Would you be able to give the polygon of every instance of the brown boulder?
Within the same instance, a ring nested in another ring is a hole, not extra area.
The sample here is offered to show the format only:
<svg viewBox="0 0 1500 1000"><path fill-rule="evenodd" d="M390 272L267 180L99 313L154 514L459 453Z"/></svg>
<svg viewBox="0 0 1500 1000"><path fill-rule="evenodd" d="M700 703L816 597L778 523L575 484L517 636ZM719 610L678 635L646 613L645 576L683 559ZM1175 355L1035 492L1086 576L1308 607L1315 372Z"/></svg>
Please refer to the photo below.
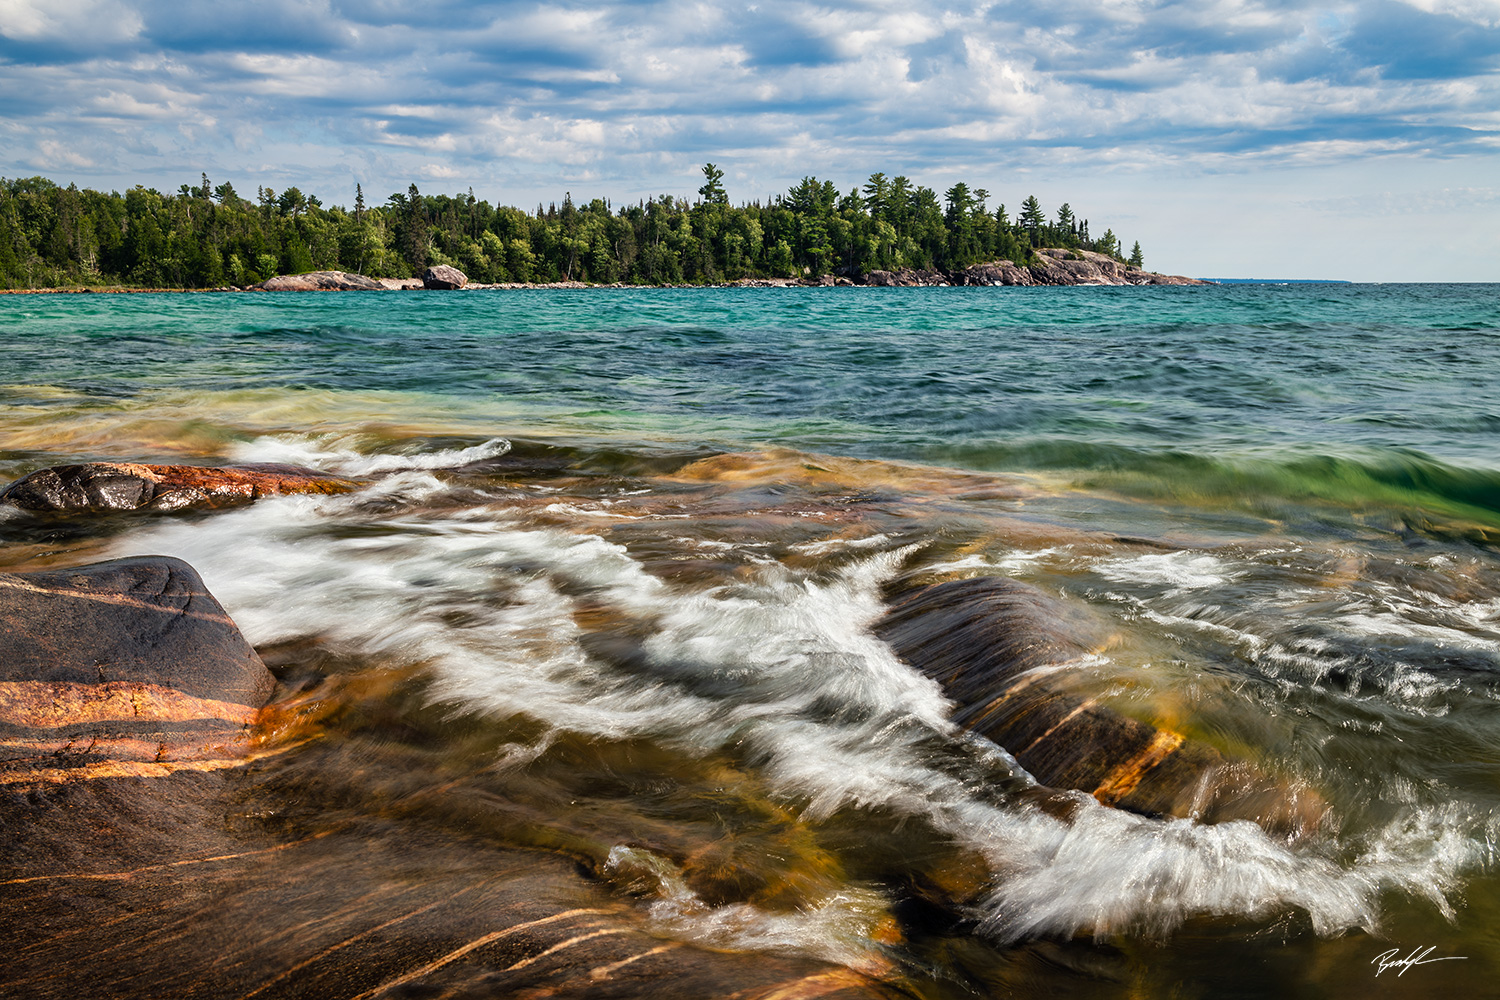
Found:
<svg viewBox="0 0 1500 1000"><path fill-rule="evenodd" d="M1150 815L1193 816L1209 822L1251 818L1270 831L1287 836L1310 834L1325 809L1317 794L1269 776L1247 762L1231 760L1211 746L1125 716L1067 689L1064 675L1035 668L1057 666L1079 658L1100 644L1078 612L1032 587L1005 578L983 577L923 586L893 607L876 627L877 634L904 660L938 681L958 705L953 720L1006 748L1026 770L1046 785L1087 791L1102 803Z"/></svg>
<svg viewBox="0 0 1500 1000"><path fill-rule="evenodd" d="M43 783L85 777L160 776L178 769L206 771L242 762L247 728L273 688L273 677L190 565L170 557L138 557L55 571L0 575L0 785Z"/></svg>
<svg viewBox="0 0 1500 1000"><path fill-rule="evenodd" d="M318 271L295 275L283 275L270 278L251 288L258 290L273 291L361 290L381 290L384 286L378 281L355 273L336 271Z"/></svg>
<svg viewBox="0 0 1500 1000"><path fill-rule="evenodd" d="M467 276L461 271L449 265L439 265L426 269L422 277L422 284L426 289L454 290L463 288L468 282Z"/></svg>
<svg viewBox="0 0 1500 1000"><path fill-rule="evenodd" d="M268 464L226 468L97 462L47 468L33 472L0 491L0 501L31 512L92 513L140 509L172 510L190 507L217 507L251 502L265 496L293 493L334 494L358 488L357 482L295 466Z"/></svg>

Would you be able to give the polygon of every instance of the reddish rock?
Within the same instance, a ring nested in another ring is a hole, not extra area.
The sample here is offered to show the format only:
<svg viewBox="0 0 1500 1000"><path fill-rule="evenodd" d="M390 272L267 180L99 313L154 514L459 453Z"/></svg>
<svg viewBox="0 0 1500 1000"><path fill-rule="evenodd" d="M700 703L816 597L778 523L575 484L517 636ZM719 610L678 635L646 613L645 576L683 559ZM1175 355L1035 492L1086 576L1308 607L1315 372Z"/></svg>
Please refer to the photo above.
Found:
<svg viewBox="0 0 1500 1000"><path fill-rule="evenodd" d="M422 284L426 289L454 290L463 288L468 282L467 276L461 271L449 265L439 265L426 269L422 277Z"/></svg>
<svg viewBox="0 0 1500 1000"><path fill-rule="evenodd" d="M378 281L358 274L338 271L317 271L296 275L286 275L269 278L258 285L252 286L253 290L276 291L357 290L381 290L384 286Z"/></svg>
<svg viewBox="0 0 1500 1000"><path fill-rule="evenodd" d="M294 493L334 494L358 488L358 482L295 466L270 464L224 467L168 466L100 462L40 469L16 481L0 493L0 501L32 512L83 513L144 509L172 510L190 507L216 507L247 503L265 496Z"/></svg>

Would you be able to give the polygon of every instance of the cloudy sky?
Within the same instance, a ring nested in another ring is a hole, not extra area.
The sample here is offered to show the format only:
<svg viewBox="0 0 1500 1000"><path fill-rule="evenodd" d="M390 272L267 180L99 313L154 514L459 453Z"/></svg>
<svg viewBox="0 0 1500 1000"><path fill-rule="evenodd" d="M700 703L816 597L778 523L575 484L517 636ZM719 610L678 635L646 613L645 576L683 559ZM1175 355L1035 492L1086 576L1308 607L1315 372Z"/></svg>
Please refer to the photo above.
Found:
<svg viewBox="0 0 1500 1000"><path fill-rule="evenodd" d="M1092 227L1142 242L1148 267L1202 276L1323 277L1362 280L1500 280L1500 0L1031 0L732 4L721 0L576 4L310 0L212 3L195 0L0 0L0 176L43 176L100 189L232 181L242 194L295 185L331 204L351 204L356 181L377 201L415 181L425 193L458 192L528 208L563 195L631 200L651 194L693 195L706 160L723 167L731 200L765 199L809 173L849 190L877 170L943 190L959 179L1013 208L1032 193L1051 211L1066 200Z"/></svg>

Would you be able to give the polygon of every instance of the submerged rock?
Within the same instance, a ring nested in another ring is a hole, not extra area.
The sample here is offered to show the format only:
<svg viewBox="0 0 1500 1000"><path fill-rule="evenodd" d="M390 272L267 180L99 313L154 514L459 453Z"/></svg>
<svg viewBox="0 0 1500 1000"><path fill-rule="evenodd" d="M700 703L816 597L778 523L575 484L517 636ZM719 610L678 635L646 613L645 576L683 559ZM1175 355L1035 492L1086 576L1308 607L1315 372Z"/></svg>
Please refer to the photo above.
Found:
<svg viewBox="0 0 1500 1000"><path fill-rule="evenodd" d="M173 510L191 507L217 507L251 502L265 496L295 493L334 494L358 488L358 482L295 466L268 464L227 467L165 466L128 463L97 462L47 468L33 472L0 491L0 501L31 512L86 513L132 510Z"/></svg>
<svg viewBox="0 0 1500 1000"><path fill-rule="evenodd" d="M463 288L468 282L467 276L461 271L449 265L438 265L426 269L422 277L422 284L426 289L454 290Z"/></svg>
<svg viewBox="0 0 1500 1000"><path fill-rule="evenodd" d="M984 577L925 586L894 605L875 629L900 657L940 683L946 694L958 704L953 720L1004 747L1042 784L1088 792L1102 803L1150 815L1191 816L1210 822L1251 818L1270 831L1290 837L1311 833L1325 807L1316 794L1265 774L1251 764L1227 758L1215 748L1123 715L1066 689L1059 674L1048 669L1082 657L1099 646L1076 611L1034 588L1006 578Z"/></svg>
<svg viewBox="0 0 1500 1000"><path fill-rule="evenodd" d="M336 271L317 271L296 275L285 275L272 277L252 287L253 290L278 291L353 290L381 290L385 287L378 281L355 273Z"/></svg>
<svg viewBox="0 0 1500 1000"><path fill-rule="evenodd" d="M0 785L53 782L88 777L161 776L178 769L213 770L242 763L248 726L273 689L273 677L191 566L175 558L150 556L119 560L54 571L0 575Z"/></svg>

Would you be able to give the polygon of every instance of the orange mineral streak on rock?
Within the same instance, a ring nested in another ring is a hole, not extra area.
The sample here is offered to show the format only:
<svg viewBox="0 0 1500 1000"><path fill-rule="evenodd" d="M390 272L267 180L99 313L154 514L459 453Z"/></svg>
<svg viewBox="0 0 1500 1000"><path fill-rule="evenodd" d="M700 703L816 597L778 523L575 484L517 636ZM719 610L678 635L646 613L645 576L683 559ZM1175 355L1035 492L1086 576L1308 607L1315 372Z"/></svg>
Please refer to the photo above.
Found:
<svg viewBox="0 0 1500 1000"><path fill-rule="evenodd" d="M105 778L161 778L180 772L209 772L238 767L283 751L273 751L219 759L152 762L109 760L75 767L52 768L36 767L21 770L0 770L0 785L26 787Z"/></svg>
<svg viewBox="0 0 1500 1000"><path fill-rule="evenodd" d="M1180 734L1158 729L1153 735L1148 746L1134 757L1116 767L1091 794L1103 804L1112 805L1125 798L1135 791L1147 774L1181 746L1184 740Z"/></svg>
<svg viewBox="0 0 1500 1000"><path fill-rule="evenodd" d="M256 718L258 710L235 702L196 697L161 685L120 682L94 684L32 681L2 681L0 685L0 723L35 728L49 728L87 723L129 720L179 722L213 719L247 726Z"/></svg>

